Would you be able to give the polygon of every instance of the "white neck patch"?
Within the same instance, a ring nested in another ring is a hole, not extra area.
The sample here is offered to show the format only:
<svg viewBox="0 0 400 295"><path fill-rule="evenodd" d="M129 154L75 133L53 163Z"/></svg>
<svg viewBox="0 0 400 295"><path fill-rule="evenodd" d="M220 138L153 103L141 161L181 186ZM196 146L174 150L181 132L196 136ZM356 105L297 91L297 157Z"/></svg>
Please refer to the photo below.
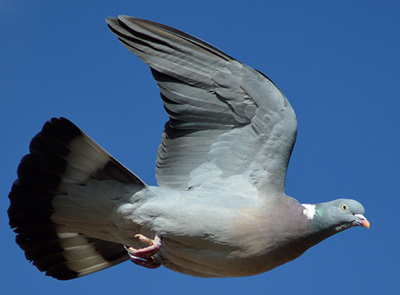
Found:
<svg viewBox="0 0 400 295"><path fill-rule="evenodd" d="M316 205L310 204L302 204L302 205L304 208L303 213L307 218L308 220L312 220L314 218L315 214L315 209Z"/></svg>

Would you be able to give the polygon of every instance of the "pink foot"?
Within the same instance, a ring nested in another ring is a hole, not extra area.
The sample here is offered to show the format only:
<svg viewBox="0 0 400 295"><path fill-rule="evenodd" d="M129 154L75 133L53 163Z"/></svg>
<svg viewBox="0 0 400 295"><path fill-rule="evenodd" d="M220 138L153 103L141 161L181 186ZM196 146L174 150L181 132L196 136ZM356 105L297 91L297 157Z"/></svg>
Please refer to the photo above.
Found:
<svg viewBox="0 0 400 295"><path fill-rule="evenodd" d="M159 250L161 246L161 240L156 234L153 240L141 234L138 234L134 236L140 239L140 241L149 245L149 246L144 248L138 249L131 247L124 247L127 251L131 261L138 265L148 268L157 268L161 265L161 261L154 256Z"/></svg>

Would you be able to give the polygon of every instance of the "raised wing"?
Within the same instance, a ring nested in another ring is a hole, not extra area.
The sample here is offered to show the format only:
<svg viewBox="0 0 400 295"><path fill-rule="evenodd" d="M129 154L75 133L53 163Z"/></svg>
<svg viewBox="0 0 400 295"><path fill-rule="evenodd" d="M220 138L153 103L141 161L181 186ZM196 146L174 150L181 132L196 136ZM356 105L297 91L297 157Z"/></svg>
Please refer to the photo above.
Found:
<svg viewBox="0 0 400 295"><path fill-rule="evenodd" d="M250 183L258 189L280 192L284 192L286 169L295 140L297 129L296 117L288 101L272 81L257 71L239 62L212 46L194 37L170 27L149 21L120 15L119 18L107 18L108 26L124 45L151 67L153 75L158 84L165 107L170 119L166 124L158 154L156 175L160 186L183 190L201 186L227 179L235 184L242 182Z"/></svg>

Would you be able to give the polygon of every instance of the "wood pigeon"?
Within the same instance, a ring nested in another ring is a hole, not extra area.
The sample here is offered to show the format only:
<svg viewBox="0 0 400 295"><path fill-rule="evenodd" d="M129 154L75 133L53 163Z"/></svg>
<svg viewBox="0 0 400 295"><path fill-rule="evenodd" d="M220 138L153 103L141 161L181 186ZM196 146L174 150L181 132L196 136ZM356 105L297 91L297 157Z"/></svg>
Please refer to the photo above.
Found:
<svg viewBox="0 0 400 295"><path fill-rule="evenodd" d="M296 136L297 128L296 116L288 100L267 76L245 65L205 42L173 28L146 20L124 16L117 18L107 18L108 27L128 49L149 65L160 90L165 109L169 116L158 151L156 163L157 186L149 186L115 159L86 134L65 118L54 118L44 124L43 129L31 141L29 154L22 158L18 171L18 176L9 195L11 203L8 212L11 227L17 233L16 242L25 252L26 258L47 275L62 280L72 279L90 274L128 260L147 268L155 268L161 265L178 272L197 277L236 277L260 274L299 257L308 249L334 234L354 226L369 227L362 204L354 200L342 199L316 204L302 204L284 193L286 171Z"/></svg>

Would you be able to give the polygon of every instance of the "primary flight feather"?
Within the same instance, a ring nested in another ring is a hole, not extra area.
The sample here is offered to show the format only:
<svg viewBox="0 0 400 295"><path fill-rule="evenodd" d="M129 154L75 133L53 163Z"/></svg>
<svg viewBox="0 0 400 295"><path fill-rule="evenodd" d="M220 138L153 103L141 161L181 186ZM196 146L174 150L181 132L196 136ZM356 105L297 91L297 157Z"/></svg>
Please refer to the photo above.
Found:
<svg viewBox="0 0 400 295"><path fill-rule="evenodd" d="M10 225L17 234L16 242L38 269L55 278L65 280L84 276L130 259L136 264L150 268L163 266L185 274L201 277L231 277L255 275L272 269L298 257L311 247L326 238L353 226L369 227L362 204L353 200L341 199L319 204L302 204L284 193L286 170L297 133L296 116L288 100L269 78L201 40L173 28L146 20L124 16L117 18L107 18L109 28L128 49L149 65L160 90L165 109L169 116L158 151L156 173L159 187L149 186L116 160L71 122L64 118L52 118L31 141L30 153L21 159L17 177L9 196L11 203L9 210Z"/></svg>

